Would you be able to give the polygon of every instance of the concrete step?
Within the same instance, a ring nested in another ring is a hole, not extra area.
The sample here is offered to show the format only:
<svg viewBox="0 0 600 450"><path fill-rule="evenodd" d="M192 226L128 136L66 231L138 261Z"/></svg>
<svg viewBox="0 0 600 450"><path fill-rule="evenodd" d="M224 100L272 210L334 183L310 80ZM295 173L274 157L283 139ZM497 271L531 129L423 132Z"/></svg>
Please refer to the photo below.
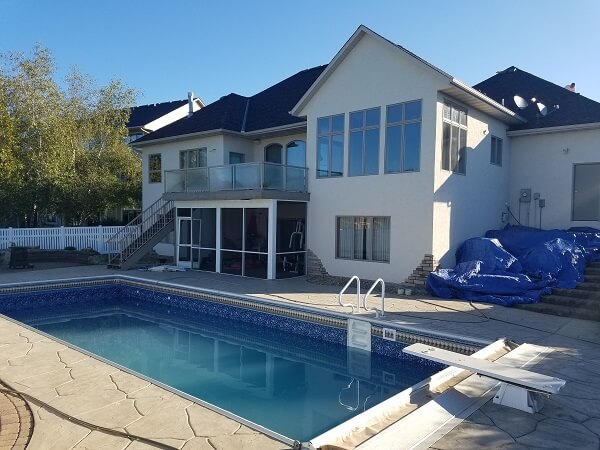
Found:
<svg viewBox="0 0 600 450"><path fill-rule="evenodd" d="M596 290L590 290L584 289L577 287L579 288L573 289L555 288L551 291L553 295L570 297L586 299L596 299L600 300L600 291Z"/></svg>
<svg viewBox="0 0 600 450"><path fill-rule="evenodd" d="M600 284L600 274L588 274L587 271L584 275L584 282L588 282L593 283Z"/></svg>
<svg viewBox="0 0 600 450"><path fill-rule="evenodd" d="M597 321L600 321L600 311L586 308L579 308L545 303L541 303L516 305L520 309L546 314L575 318Z"/></svg>
<svg viewBox="0 0 600 450"><path fill-rule="evenodd" d="M596 267L590 266L588 265L585 270L585 274L594 275L600 275L600 267Z"/></svg>
<svg viewBox="0 0 600 450"><path fill-rule="evenodd" d="M547 304L560 305L568 307L578 308L582 308L594 310L600 312L600 299L592 299L578 298L570 296L548 295L540 297L540 302Z"/></svg>
<svg viewBox="0 0 600 450"><path fill-rule="evenodd" d="M590 268L600 268L600 261L598 262L593 262L589 263L587 267Z"/></svg>
<svg viewBox="0 0 600 450"><path fill-rule="evenodd" d="M576 289L581 289L591 291L595 291L600 292L600 283L588 282L582 282L578 284Z"/></svg>

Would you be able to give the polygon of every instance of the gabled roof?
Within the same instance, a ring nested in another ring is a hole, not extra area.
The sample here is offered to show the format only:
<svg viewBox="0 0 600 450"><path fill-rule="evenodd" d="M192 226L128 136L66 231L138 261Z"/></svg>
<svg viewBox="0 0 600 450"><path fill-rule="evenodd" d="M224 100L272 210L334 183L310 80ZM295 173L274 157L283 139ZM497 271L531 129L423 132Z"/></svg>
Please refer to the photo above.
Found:
<svg viewBox="0 0 600 450"><path fill-rule="evenodd" d="M512 126L511 130L524 130L566 126L591 123L600 123L600 103L568 90L563 87L538 77L513 66L477 84L473 87L497 101L521 116L527 119L527 123ZM514 101L515 94L528 101L529 106L523 109L519 109ZM538 106L532 102L532 98L546 106L549 113L545 116L540 116ZM555 109L556 104L559 108Z"/></svg>
<svg viewBox="0 0 600 450"><path fill-rule="evenodd" d="M131 112L129 120L127 124L127 128L140 128L149 123L165 115L181 106L185 105L189 101L185 100L178 100L174 101L137 106L131 108Z"/></svg>
<svg viewBox="0 0 600 450"><path fill-rule="evenodd" d="M241 133L247 133L282 126L305 123L304 119L292 116L289 111L293 106L313 83L326 66L318 66L313 68L304 70L278 83L251 97L247 97L232 93L214 102L195 112L191 117L182 119L153 132L135 141L136 145L161 139L212 131L229 131Z"/></svg>
<svg viewBox="0 0 600 450"><path fill-rule="evenodd" d="M449 80L453 79L450 75L404 48L386 39L364 25L360 25L350 38L338 52L313 84L299 100L294 106L290 113L298 115L304 107L341 63L361 39L366 35L371 36L380 41L385 43L390 46L413 57L415 60L429 68L435 73L439 74L444 79Z"/></svg>
<svg viewBox="0 0 600 450"><path fill-rule="evenodd" d="M490 115L507 123L520 123L525 121L522 117L492 99L481 94L459 80L405 48L392 42L378 34L364 25L360 25L356 31L339 51L314 83L291 110L292 114L299 115L310 100L357 44L365 36L369 36L400 53L410 56L416 63L427 69L433 75L439 77L440 81L449 85L441 91L455 97L470 106L477 108Z"/></svg>

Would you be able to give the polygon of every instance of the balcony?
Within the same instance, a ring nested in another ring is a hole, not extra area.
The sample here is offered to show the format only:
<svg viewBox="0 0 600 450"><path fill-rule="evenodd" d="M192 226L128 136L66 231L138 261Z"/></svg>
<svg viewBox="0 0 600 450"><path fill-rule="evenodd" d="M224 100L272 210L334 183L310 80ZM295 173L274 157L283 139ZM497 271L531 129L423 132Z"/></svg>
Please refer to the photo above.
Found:
<svg viewBox="0 0 600 450"><path fill-rule="evenodd" d="M307 189L307 168L263 162L248 163L200 168L165 171L165 196L174 200L213 199L234 199L267 198L298 200L309 200L309 195Z"/></svg>

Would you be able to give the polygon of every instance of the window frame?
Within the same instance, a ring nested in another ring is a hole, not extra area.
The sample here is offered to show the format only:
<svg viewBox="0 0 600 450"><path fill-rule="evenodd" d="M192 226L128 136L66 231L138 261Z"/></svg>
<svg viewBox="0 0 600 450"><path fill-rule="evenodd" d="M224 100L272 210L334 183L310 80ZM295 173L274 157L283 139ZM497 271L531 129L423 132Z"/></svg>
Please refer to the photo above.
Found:
<svg viewBox="0 0 600 450"><path fill-rule="evenodd" d="M148 155L148 184L162 183L162 153L153 153ZM158 157L158 163L159 169L152 169L152 161L153 157ZM157 178L153 179L153 175L155 175L158 174Z"/></svg>
<svg viewBox="0 0 600 450"><path fill-rule="evenodd" d="M450 173L467 176L467 151L466 153L468 138L468 108L450 100L444 100L442 106L442 148L441 169ZM458 142L457 157L460 156L460 139L461 135L460 131L464 130L465 134L464 157L464 172L452 169L452 135L454 128L456 128L458 135ZM444 122L450 124L450 130L449 145L447 161L448 165L446 169L445 165L444 150L443 127ZM448 120L444 115L444 110L446 105L450 108L449 116ZM464 113L465 123L461 124L460 115L461 111ZM453 109L457 111L457 119L456 121L452 119Z"/></svg>
<svg viewBox="0 0 600 450"><path fill-rule="evenodd" d="M327 116L317 117L316 128L316 138L317 142L316 149L316 164L315 168L316 178L326 179L329 178L336 178L345 177L343 172L344 168L345 147L346 115L345 113L340 113ZM333 175L332 166L333 137L342 135L342 174ZM319 139L326 137L328 140L328 156L327 175L320 175L321 170L319 168ZM321 119L329 119L329 130L325 133L320 133L318 124ZM333 118L341 116L343 121L341 131L333 131Z"/></svg>
<svg viewBox="0 0 600 450"><path fill-rule="evenodd" d="M422 136L423 99L416 99L413 100L386 105L385 130L384 165L384 174L409 173L416 173L420 172L420 168ZM405 146L405 125L420 123L419 138L419 158L418 170L405 170L404 165L405 158L404 157L406 149ZM400 170L392 170L388 168L388 151L389 135L388 130L393 127L401 127L400 163ZM421 113L418 119L411 119L407 120L405 110L408 103L420 102ZM393 122L388 122L389 112L390 107L398 106L402 105L402 120Z"/></svg>
<svg viewBox="0 0 600 450"><path fill-rule="evenodd" d="M491 137L491 147L490 160L490 164L502 167L503 163L503 139L497 136L493 135Z"/></svg>
<svg viewBox="0 0 600 450"><path fill-rule="evenodd" d="M198 147L200 148L185 149L179 151L179 169L182 170L201 168L207 167L207 147ZM196 157L197 165L194 167L188 167L189 159L189 152L198 152ZM181 167L182 165L182 155L185 154L185 167ZM200 165L201 159L201 154L204 154L204 165Z"/></svg>
<svg viewBox="0 0 600 450"><path fill-rule="evenodd" d="M391 216L364 216L360 215L356 216L350 215L335 215L335 259L351 261L357 261L378 263L391 264L391 232L392 228L391 223ZM353 236L351 253L353 257L345 257L339 256L339 221L343 218L353 218L353 225L354 233L357 229L356 224L358 219L366 219L370 224L370 236L366 238L366 242L371 242L371 246L373 243L373 223L374 219L387 219L388 226L387 237L388 259L384 260L372 259L372 247L371 250L371 259L355 258L354 235Z"/></svg>
<svg viewBox="0 0 600 450"><path fill-rule="evenodd" d="M349 177L379 175L380 152L381 130L381 106L375 106L377 107L368 108L361 110L352 111L349 113L348 128L348 159L347 168ZM367 132L373 130L377 130L377 171L374 173L366 173L367 159L367 151L366 146ZM352 150L351 146L352 142L352 132L362 132L361 153L361 169L360 173L354 174L351 173L351 154ZM375 125L367 125L367 112L376 110L378 113L378 123ZM356 128L352 128L351 123L352 114L357 114L362 113L362 118L363 126Z"/></svg>

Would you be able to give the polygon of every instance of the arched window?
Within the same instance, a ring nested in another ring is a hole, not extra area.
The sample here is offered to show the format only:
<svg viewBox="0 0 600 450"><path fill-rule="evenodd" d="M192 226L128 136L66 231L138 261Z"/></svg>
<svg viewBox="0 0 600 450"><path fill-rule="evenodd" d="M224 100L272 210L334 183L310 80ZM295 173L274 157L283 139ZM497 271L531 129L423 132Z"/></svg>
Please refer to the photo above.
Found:
<svg viewBox="0 0 600 450"><path fill-rule="evenodd" d="M282 153L283 147L279 144L271 144L265 147L265 156L264 161L277 164L283 164L283 157Z"/></svg>
<svg viewBox="0 0 600 450"><path fill-rule="evenodd" d="M295 140L287 144L286 149L286 164L289 166L306 167L306 145L304 141L300 140Z"/></svg>

